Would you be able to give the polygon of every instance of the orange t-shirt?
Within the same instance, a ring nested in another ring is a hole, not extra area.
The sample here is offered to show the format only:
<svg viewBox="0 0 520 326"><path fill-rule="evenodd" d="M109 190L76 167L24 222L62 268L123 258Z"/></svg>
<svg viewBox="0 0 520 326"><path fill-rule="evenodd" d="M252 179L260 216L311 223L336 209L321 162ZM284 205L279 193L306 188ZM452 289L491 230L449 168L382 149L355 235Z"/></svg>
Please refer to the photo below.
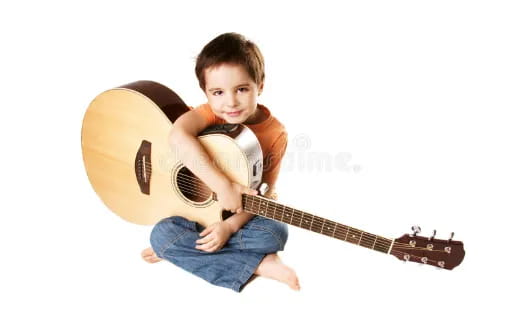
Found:
<svg viewBox="0 0 520 326"><path fill-rule="evenodd" d="M273 200L277 198L274 188L281 166L281 161L285 153L287 145L287 133L283 124L273 116L265 106L258 104L258 109L263 110L267 118L262 122L255 124L244 124L251 129L256 136L261 146L263 154L263 169L262 182L268 183ZM216 116L211 109L210 105L206 103L195 108L189 107L198 112L207 120L210 125L227 123L226 121Z"/></svg>

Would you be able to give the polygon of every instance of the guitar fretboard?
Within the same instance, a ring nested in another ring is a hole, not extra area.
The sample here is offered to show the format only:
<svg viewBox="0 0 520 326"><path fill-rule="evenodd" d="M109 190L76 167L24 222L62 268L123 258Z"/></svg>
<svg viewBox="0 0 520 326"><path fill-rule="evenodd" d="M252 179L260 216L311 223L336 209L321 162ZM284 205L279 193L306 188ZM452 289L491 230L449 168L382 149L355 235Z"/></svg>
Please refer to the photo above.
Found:
<svg viewBox="0 0 520 326"><path fill-rule="evenodd" d="M354 244L384 253L389 253L393 242L392 240L360 230L320 217L280 204L272 200L263 197L250 195L243 195L243 206L246 211L253 214L259 215L298 227L328 236Z"/></svg>

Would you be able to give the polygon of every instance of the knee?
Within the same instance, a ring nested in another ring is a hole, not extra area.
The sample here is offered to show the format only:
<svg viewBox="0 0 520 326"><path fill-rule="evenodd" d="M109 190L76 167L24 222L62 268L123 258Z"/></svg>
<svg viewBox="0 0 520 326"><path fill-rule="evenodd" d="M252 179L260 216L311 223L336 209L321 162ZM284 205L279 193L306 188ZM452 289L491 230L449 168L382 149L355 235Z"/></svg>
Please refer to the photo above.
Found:
<svg viewBox="0 0 520 326"><path fill-rule="evenodd" d="M288 237L288 228L287 224L282 223L278 222L277 224L279 225L277 229L277 233L279 237L280 245L280 250L283 250L287 241Z"/></svg>
<svg viewBox="0 0 520 326"><path fill-rule="evenodd" d="M268 225L266 225L266 230L270 234L274 241L272 247L278 249L275 251L283 250L287 241L288 237L288 228L286 224L277 221L268 220Z"/></svg>
<svg viewBox="0 0 520 326"><path fill-rule="evenodd" d="M172 240L179 231L176 226L173 222L174 217L168 217L170 218L165 218L158 222L153 228L150 235L150 243L153 249L157 256L161 257L164 251L170 244Z"/></svg>

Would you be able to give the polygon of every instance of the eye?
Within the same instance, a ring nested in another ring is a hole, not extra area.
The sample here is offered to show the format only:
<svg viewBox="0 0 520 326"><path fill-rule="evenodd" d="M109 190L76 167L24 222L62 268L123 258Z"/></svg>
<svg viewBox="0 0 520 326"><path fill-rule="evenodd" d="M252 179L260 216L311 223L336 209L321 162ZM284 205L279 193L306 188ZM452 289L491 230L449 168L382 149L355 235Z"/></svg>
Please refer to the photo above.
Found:
<svg viewBox="0 0 520 326"><path fill-rule="evenodd" d="M222 94L222 91L218 90L219 91L215 91L212 93L214 96L218 96Z"/></svg>
<svg viewBox="0 0 520 326"><path fill-rule="evenodd" d="M247 92L248 90L248 88L246 87L242 87L238 88L238 91L241 92Z"/></svg>

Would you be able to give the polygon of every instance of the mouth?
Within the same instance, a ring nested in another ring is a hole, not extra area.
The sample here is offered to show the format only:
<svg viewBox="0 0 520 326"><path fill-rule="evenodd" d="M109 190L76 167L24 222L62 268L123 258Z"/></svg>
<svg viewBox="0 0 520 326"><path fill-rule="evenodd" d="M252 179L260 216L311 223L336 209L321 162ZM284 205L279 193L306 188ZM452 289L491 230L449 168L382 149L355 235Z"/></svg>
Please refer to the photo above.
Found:
<svg viewBox="0 0 520 326"><path fill-rule="evenodd" d="M224 113L228 116L231 117L236 117L240 115L242 111L243 110L237 110L239 111L228 112Z"/></svg>

